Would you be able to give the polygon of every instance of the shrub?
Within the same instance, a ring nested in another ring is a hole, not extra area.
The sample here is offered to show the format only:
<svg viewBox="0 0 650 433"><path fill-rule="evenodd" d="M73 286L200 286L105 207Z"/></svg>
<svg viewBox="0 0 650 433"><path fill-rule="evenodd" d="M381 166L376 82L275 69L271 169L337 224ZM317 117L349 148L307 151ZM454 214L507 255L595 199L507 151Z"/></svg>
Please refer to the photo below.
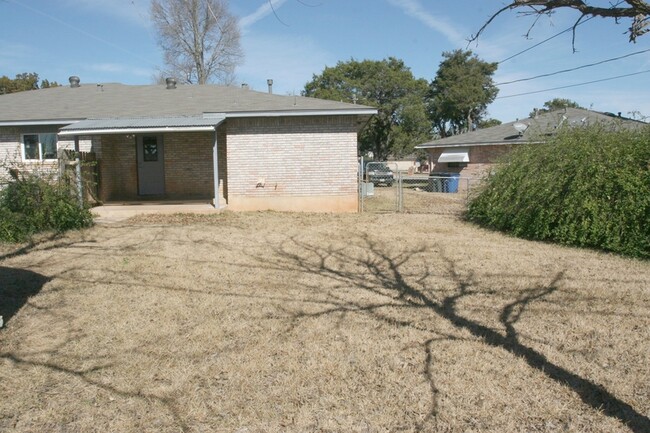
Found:
<svg viewBox="0 0 650 433"><path fill-rule="evenodd" d="M92 215L87 207L80 207L76 193L70 182L65 179L57 181L38 173L17 175L14 173L13 177L0 193L0 241L11 242L20 242L28 240L31 235L41 232L52 230L58 232L92 226Z"/></svg>
<svg viewBox="0 0 650 433"><path fill-rule="evenodd" d="M562 130L546 144L528 144L513 151L507 158L488 178L483 187L468 203L467 219L488 227L508 232L520 237L605 250L635 257L650 258L650 127L633 131L612 131L600 126Z"/></svg>

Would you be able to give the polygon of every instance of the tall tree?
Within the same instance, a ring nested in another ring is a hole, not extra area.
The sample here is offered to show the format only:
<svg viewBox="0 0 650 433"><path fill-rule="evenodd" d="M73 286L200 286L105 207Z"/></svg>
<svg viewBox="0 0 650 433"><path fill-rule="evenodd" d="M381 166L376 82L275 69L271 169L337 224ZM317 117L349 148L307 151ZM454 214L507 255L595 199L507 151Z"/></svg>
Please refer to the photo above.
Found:
<svg viewBox="0 0 650 433"><path fill-rule="evenodd" d="M39 88L39 77L37 73L22 73L16 75L14 79L12 79L7 76L0 77L0 94L5 94L19 92L21 91L34 90L41 88L56 87L60 85L55 81L50 81L46 79L42 80Z"/></svg>
<svg viewBox="0 0 650 433"><path fill-rule="evenodd" d="M427 119L424 101L427 90L427 82L423 79L416 79L402 60L393 57L379 61L368 60L340 62L334 67L326 67L320 75L314 75L312 80L306 84L302 95L307 96L372 106L378 108L378 115L374 116L360 134L359 150L363 153L372 151L375 159L384 160L390 155L398 157L411 153L415 145L430 138L431 127Z"/></svg>
<svg viewBox="0 0 650 433"><path fill-rule="evenodd" d="M235 68L244 59L240 44L240 32L236 18L229 13L227 0L151 0L151 12L153 21L158 33L158 42L164 52L165 72L188 84L205 84L209 82L217 82L228 84L233 80Z"/></svg>
<svg viewBox="0 0 650 433"><path fill-rule="evenodd" d="M636 39L650 31L650 3L643 0L623 0L609 3L609 6L594 5L595 1L585 0L512 0L495 13L494 13L471 40L476 40L480 35L492 22L496 17L509 10L522 10L521 14L537 16L532 26L537 22L537 18L542 15L549 15L559 9L572 9L578 11L580 15L573 28L574 34L577 26L586 17L599 17L612 19L617 23L623 18L632 19L628 30L630 42L636 42Z"/></svg>
<svg viewBox="0 0 650 433"><path fill-rule="evenodd" d="M442 61L437 72L436 76L429 86L428 103L429 118L440 136L445 137L451 134L470 131L476 127L485 114L487 106L495 99L498 89L493 82L492 77L497 68L497 63L489 63L481 60L470 51L457 50L450 52L444 52Z"/></svg>

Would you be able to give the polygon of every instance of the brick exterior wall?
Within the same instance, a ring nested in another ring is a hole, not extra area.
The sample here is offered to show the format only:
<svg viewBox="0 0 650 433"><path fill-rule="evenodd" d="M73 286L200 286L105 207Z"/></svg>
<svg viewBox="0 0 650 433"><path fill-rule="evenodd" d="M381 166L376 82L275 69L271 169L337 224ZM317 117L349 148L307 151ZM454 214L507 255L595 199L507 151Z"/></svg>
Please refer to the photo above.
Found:
<svg viewBox="0 0 650 433"><path fill-rule="evenodd" d="M138 187L136 157L136 142L134 137L130 138L125 135L104 135L102 138L102 148L101 157L99 160L99 197L101 201L128 200L134 200L138 199Z"/></svg>
<svg viewBox="0 0 650 433"><path fill-rule="evenodd" d="M228 167L228 207L235 210L256 210L267 209L301 211L357 211L357 124L354 116L322 116L318 117L297 117L229 119L227 123L228 143L227 153Z"/></svg>
<svg viewBox="0 0 650 433"><path fill-rule="evenodd" d="M58 161L49 161L22 160L22 136L26 134L49 133L56 133L60 127L65 125L54 125L52 126L3 127L0 127L0 163L7 165L11 165L18 166L27 171L40 171L49 174L57 174L59 169ZM100 145L100 137L80 137L80 150L83 152L96 152ZM74 138L57 139L57 147L59 150L64 149L74 149ZM7 179L8 174L1 170L0 179Z"/></svg>
<svg viewBox="0 0 650 433"><path fill-rule="evenodd" d="M165 195L170 198L209 199L214 197L213 170L213 155L214 133L197 132L173 133L163 135L164 151Z"/></svg>

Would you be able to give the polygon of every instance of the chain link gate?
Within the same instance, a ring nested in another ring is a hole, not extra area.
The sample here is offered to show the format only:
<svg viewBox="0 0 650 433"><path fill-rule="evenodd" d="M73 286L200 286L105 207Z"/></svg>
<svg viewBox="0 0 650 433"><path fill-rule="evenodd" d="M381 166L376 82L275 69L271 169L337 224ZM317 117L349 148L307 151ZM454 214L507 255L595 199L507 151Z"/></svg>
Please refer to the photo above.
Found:
<svg viewBox="0 0 650 433"><path fill-rule="evenodd" d="M400 212L442 214L460 214L465 208L472 184L471 180L456 173L434 173L413 174L399 173L400 197Z"/></svg>
<svg viewBox="0 0 650 433"><path fill-rule="evenodd" d="M478 184L478 180L464 177L456 173L422 173L402 172L397 169L397 164L390 164L383 162L371 162L364 164L361 160L359 180L360 211L385 213L396 212L441 214L459 214L464 210L471 190Z"/></svg>
<svg viewBox="0 0 650 433"><path fill-rule="evenodd" d="M360 188L360 212L399 212L399 206L400 192L399 183L399 173L397 170L397 165L384 162L368 162L363 166L363 159L361 159L359 182Z"/></svg>

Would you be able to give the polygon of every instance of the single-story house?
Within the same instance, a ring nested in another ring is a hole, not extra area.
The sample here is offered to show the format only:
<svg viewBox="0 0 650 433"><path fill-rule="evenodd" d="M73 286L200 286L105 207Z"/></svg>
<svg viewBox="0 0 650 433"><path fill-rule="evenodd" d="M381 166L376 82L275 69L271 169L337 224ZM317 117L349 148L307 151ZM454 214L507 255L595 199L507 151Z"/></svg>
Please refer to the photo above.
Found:
<svg viewBox="0 0 650 433"><path fill-rule="evenodd" d="M623 127L637 127L645 123L608 113L604 113L583 109L568 108L556 111L540 113L531 118L524 119L431 141L416 146L416 149L423 149L427 151L429 163L432 172L456 173L470 180L477 180L483 177L499 159L517 145L527 143L539 143L544 141L562 127L603 123L615 125L619 124Z"/></svg>
<svg viewBox="0 0 650 433"><path fill-rule="evenodd" d="M64 86L0 95L0 160L16 159L26 167L41 165L56 165L58 152L63 148L94 153L99 168L98 193L101 202L141 201L149 198L164 199L207 199L218 208L227 207L232 210L259 210L357 212L358 198L357 133L377 111L371 107L297 96L288 96L250 90L246 88L211 85L177 85L174 79L168 79L166 85L81 84L77 77L70 77L70 86Z"/></svg>

